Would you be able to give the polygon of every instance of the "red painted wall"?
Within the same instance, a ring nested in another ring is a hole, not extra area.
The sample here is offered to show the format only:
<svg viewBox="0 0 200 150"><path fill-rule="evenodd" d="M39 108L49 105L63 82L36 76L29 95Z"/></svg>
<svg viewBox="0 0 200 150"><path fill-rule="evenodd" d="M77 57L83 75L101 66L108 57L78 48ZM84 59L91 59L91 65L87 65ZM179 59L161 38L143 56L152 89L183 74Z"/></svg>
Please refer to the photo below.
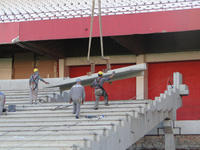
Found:
<svg viewBox="0 0 200 150"><path fill-rule="evenodd" d="M109 100L127 100L134 97L135 99L136 93L136 78L129 78L131 79L126 79L118 81L115 81L111 83L113 84L105 83L104 82L104 87L107 92L109 96ZM75 77L85 75L88 73L86 72L90 72L90 66L78 66L76 67L70 67L70 77ZM86 94L86 100L95 100L94 93L94 89L89 86L87 86L86 88L85 86ZM100 71L101 70L106 68L106 66L104 65L100 65L96 66L96 72ZM128 66L129 65L112 65L112 69Z"/></svg>
<svg viewBox="0 0 200 150"><path fill-rule="evenodd" d="M190 94L188 95L190 96L184 96L183 99L183 107L178 110L177 115L177 119L180 120L200 120L200 61L187 61L183 62L179 62L159 63L153 63L149 64L149 75L148 73L149 79L149 84L148 82L149 90L149 98L153 100L155 96L159 96L159 94L166 90L167 80L168 82L169 77L172 77L173 72L179 72L183 74L183 82L188 85Z"/></svg>
<svg viewBox="0 0 200 150"><path fill-rule="evenodd" d="M0 23L0 44L4 44L11 43L13 42L11 41L19 35L19 23Z"/></svg>
<svg viewBox="0 0 200 150"><path fill-rule="evenodd" d="M106 36L129 35L136 34L159 33L164 32L172 32L194 30L200 30L200 14L200 9L198 8L196 9L181 10L171 11L155 12L147 13L142 13L122 15L104 16L102 17L103 31L103 35ZM89 36L90 18L82 18L60 19L51 20L29 21L17 23L0 23L0 44L5 43L11 43L13 38L19 35L20 41L48 40L53 39L63 39L80 38L84 38ZM94 22L93 32L93 36L99 36L99 30L98 19L99 18L95 17Z"/></svg>
<svg viewBox="0 0 200 150"><path fill-rule="evenodd" d="M106 36L124 35L153 33L170 32L184 31L193 30L199 30L200 28L200 13L200 9L199 9L169 11L157 12L122 15L104 16L102 17L103 31L103 35ZM58 39L84 38L89 36L90 18L74 18L70 19L64 19L35 21L21 22L20 25L20 40L23 41L41 40ZM99 30L98 19L99 18L95 17L94 22L93 32L93 36L99 36Z"/></svg>

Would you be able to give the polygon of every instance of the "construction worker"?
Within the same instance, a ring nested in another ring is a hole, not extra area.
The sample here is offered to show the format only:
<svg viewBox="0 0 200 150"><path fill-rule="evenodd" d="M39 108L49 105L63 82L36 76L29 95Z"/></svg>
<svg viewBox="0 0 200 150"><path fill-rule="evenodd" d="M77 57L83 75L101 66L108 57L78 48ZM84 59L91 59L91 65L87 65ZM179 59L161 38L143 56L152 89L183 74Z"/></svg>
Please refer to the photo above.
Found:
<svg viewBox="0 0 200 150"><path fill-rule="evenodd" d="M72 86L72 88L70 90L70 103L73 102L73 115L74 113L77 120L79 117L80 111L80 107L81 103L83 104L85 100L85 90L83 86L81 84L81 79L79 78L77 79L76 80L76 84Z"/></svg>
<svg viewBox="0 0 200 150"><path fill-rule="evenodd" d="M7 110L4 108L5 102L5 97L4 93L0 92L0 115L3 115L1 114Z"/></svg>
<svg viewBox="0 0 200 150"><path fill-rule="evenodd" d="M38 94L38 86L39 80L46 84L50 84L49 83L45 81L40 77L39 73L38 68L34 68L33 72L34 72L31 76L29 80L30 94L30 102L31 104L36 103Z"/></svg>
<svg viewBox="0 0 200 150"><path fill-rule="evenodd" d="M98 105L100 97L101 96L105 97L104 98L105 105L107 106L109 105L108 102L108 95L103 87L103 85L105 81L109 81L114 75L114 71L112 75L106 78L107 77L103 77L103 73L104 72L100 71L98 73L98 78L95 79L92 84L92 85L90 86L95 88L95 100L96 98L94 109L96 110L98 109Z"/></svg>

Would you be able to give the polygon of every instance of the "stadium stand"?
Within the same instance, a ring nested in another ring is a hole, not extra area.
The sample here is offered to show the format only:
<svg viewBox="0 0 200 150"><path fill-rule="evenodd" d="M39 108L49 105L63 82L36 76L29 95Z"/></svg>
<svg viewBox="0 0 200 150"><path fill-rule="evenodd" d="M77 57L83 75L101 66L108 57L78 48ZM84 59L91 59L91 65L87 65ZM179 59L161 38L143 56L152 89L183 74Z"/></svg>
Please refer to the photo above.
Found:
<svg viewBox="0 0 200 150"><path fill-rule="evenodd" d="M181 96L186 95L189 93L187 86L188 85L182 84L182 77L180 73L174 73L174 82L173 86L168 86L168 89L153 101L151 100L132 100L114 101L110 102L110 106L104 106L101 102L99 110L93 110L94 102L87 102L82 107L80 119L76 119L72 113L72 106L66 103L61 102L57 103L48 103L28 104L28 90L3 91L7 96L6 105L16 105L16 112L8 112L0 117L0 150L77 150L96 150L127 149L132 144L142 137L158 124L167 118L174 118L174 111L183 105ZM48 89L40 90L40 96L49 93L57 92L57 90Z"/></svg>
<svg viewBox="0 0 200 150"><path fill-rule="evenodd" d="M92 1L84 0L42 0L44 1L38 0L29 0L31 1L23 0L0 0L0 22L18 22L25 21L40 20L59 19L79 17L88 17L91 13ZM152 0L131 0L133 1L127 0L102 0L102 15L115 15L124 14L139 13L159 11L177 10L182 9L200 8L200 0L160 0L156 1ZM98 10L97 9L97 1L96 3L95 15L97 15Z"/></svg>

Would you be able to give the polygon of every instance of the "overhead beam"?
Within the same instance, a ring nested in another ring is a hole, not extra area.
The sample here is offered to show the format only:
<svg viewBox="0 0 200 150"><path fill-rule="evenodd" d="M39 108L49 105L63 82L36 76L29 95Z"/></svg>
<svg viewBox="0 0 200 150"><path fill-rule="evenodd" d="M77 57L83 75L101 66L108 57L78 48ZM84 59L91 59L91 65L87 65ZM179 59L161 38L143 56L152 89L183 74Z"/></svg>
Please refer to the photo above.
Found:
<svg viewBox="0 0 200 150"><path fill-rule="evenodd" d="M143 40L141 36L112 36L114 37L110 37L122 46L126 48L132 52L137 55L137 54L141 54L145 52L143 44Z"/></svg>
<svg viewBox="0 0 200 150"><path fill-rule="evenodd" d="M115 55L117 56L109 56L110 60L110 63L113 64L119 64L136 63L136 56L134 55L122 55L124 56L118 55L119 56ZM65 58L65 66L75 66L80 65L78 66L83 65L89 65L89 64L86 57L69 57ZM96 64L106 64L106 61L104 60L99 56L92 56L91 55L90 60Z"/></svg>
<svg viewBox="0 0 200 150"><path fill-rule="evenodd" d="M199 60L200 60L200 51L186 51L184 52L180 52L162 53L144 54L146 63L161 62L165 62L180 61ZM136 60L137 56L135 55L111 55L110 58L110 63L113 64L132 64L136 63ZM65 66L77 66L88 65L87 58L85 57L68 57L66 58L65 59ZM95 62L95 64L105 64L105 61L102 60L101 57L91 56L91 60Z"/></svg>
<svg viewBox="0 0 200 150"><path fill-rule="evenodd" d="M28 45L30 45L30 46L39 50L45 53L45 54L50 56L54 58L61 58L65 55L59 50L59 48L56 49L51 47L52 46L48 47L40 43L38 43L38 44L33 42L29 42Z"/></svg>
<svg viewBox="0 0 200 150"><path fill-rule="evenodd" d="M146 62L150 63L157 62L164 62L177 61L181 61L196 60L200 60L200 51L186 51L184 52L177 52L165 53L161 53L145 54L145 56Z"/></svg>
<svg viewBox="0 0 200 150"><path fill-rule="evenodd" d="M20 42L16 42L18 43L14 43L24 49L34 52L38 54L42 55L46 54L44 52L40 51L39 50L29 46L27 44Z"/></svg>
<svg viewBox="0 0 200 150"><path fill-rule="evenodd" d="M62 53L61 55L59 51L57 51L43 47L42 46L41 44L39 45L36 44L31 42L17 42L14 44L16 44L21 47L28 50L36 53L42 55L46 55L53 58L57 58L55 59L63 57Z"/></svg>

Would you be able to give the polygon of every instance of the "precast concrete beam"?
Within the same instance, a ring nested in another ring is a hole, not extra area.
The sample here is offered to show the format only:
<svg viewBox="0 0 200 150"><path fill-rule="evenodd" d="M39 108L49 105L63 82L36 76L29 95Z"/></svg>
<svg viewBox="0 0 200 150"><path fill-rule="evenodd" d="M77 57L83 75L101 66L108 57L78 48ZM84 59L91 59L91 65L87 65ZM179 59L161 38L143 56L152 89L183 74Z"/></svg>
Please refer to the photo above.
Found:
<svg viewBox="0 0 200 150"><path fill-rule="evenodd" d="M143 75L143 71L146 70L146 65L144 62L143 64L133 65L126 67L110 70L106 73L104 73L104 77L108 77L112 75L114 71L115 75L114 76L110 81L110 82L114 81L119 80L130 78L138 76L142 76ZM66 78L68 79L64 79L58 83L53 85L53 84L47 87L51 88L54 87L58 87L62 90L61 91L69 89L76 83L76 79L78 78ZM78 77L81 79L82 83L82 85L86 86L91 84L98 76L98 74L96 73L89 76L87 75Z"/></svg>

